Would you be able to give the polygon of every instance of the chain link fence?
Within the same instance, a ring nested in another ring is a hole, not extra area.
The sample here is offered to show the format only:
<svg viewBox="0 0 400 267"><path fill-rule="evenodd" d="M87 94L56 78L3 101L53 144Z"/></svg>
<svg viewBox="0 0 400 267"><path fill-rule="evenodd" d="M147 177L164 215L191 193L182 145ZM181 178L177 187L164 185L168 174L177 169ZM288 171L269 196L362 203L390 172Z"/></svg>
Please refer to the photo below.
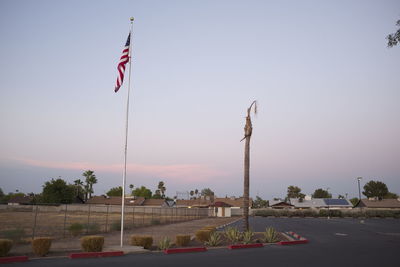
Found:
<svg viewBox="0 0 400 267"><path fill-rule="evenodd" d="M106 205L72 204L64 205L36 205L18 206L0 205L0 238L7 238L12 239L17 242L40 236L50 236L54 238L64 238L87 234L105 233L113 231L119 231L121 228L121 206ZM139 227L180 222L210 217L212 210L205 208L187 208L165 207L125 206L124 221L124 229L128 230Z"/></svg>

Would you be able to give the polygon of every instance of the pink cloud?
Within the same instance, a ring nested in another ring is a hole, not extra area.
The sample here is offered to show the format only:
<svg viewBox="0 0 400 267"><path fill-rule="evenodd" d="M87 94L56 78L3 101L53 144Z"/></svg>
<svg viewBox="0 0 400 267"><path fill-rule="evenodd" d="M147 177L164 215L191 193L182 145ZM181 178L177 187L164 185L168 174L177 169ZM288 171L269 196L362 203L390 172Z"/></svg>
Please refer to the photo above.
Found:
<svg viewBox="0 0 400 267"><path fill-rule="evenodd" d="M127 164L127 171L130 173L134 173L178 180L193 181L207 181L217 177L227 176L228 172L221 171L203 164L174 164L168 165L136 164ZM15 158L12 160L31 166L47 168L78 170L86 170L90 169L99 172L103 172L122 173L123 169L123 164L103 164L84 162L67 162L45 161L23 158Z"/></svg>

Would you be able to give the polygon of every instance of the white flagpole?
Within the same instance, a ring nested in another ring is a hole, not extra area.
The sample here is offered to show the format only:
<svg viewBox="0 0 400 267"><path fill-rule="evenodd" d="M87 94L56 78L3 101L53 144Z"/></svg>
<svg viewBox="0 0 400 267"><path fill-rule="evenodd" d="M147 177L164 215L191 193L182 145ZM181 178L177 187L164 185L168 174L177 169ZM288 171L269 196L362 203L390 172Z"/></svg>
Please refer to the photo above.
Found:
<svg viewBox="0 0 400 267"><path fill-rule="evenodd" d="M130 19L131 23L130 34L129 57L129 69L128 90L127 100L126 113L126 123L125 136L124 157L124 170L123 175L122 192L122 196L121 217L121 231L120 246L123 247L123 241L124 223L124 219L125 197L125 186L126 182L127 160L127 152L128 132L129 110L130 89L131 79L131 61L132 45L133 23L134 19L132 16Z"/></svg>

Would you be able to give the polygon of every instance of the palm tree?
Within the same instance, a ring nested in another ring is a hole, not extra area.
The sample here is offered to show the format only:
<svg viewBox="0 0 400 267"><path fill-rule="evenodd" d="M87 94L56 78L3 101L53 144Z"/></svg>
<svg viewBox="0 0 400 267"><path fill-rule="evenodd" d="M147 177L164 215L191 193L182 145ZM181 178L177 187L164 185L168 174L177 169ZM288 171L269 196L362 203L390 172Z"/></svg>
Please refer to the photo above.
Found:
<svg viewBox="0 0 400 267"><path fill-rule="evenodd" d="M161 193L162 198L165 198L165 194L164 194L166 190L166 188L163 181L160 181L158 185L158 189Z"/></svg>
<svg viewBox="0 0 400 267"><path fill-rule="evenodd" d="M245 228L247 230L249 230L249 180L250 158L250 140L252 133L252 125L250 113L251 113L251 109L254 104L254 113L257 114L257 102L253 101L249 108L247 110L246 124L244 128L245 135L241 141L245 139L245 143L244 166L244 196L243 194L244 200L244 208Z"/></svg>
<svg viewBox="0 0 400 267"><path fill-rule="evenodd" d="M191 199L193 199L194 191L192 189L190 192Z"/></svg>
<svg viewBox="0 0 400 267"><path fill-rule="evenodd" d="M199 190L197 189L195 189L195 192L194 192L196 196L196 198L198 198Z"/></svg>
<svg viewBox="0 0 400 267"><path fill-rule="evenodd" d="M94 176L94 171L88 170L82 174L86 179L85 178L86 183L85 188L85 201L91 198L91 194L93 193L93 184L95 184L97 183L97 179L95 175Z"/></svg>
<svg viewBox="0 0 400 267"><path fill-rule="evenodd" d="M131 196L133 191L134 185L132 184L130 184L129 187L131 191Z"/></svg>
<svg viewBox="0 0 400 267"><path fill-rule="evenodd" d="M75 180L74 179L74 184L76 188L77 191L76 194L79 198L80 196L80 189L82 189L83 183L83 181L79 179Z"/></svg>

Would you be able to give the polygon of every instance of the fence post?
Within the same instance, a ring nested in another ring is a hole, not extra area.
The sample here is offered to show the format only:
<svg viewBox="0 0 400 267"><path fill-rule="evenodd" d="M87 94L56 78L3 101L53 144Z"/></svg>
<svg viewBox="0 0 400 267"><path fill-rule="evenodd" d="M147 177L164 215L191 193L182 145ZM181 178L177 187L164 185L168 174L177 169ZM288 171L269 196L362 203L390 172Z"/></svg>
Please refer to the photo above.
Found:
<svg viewBox="0 0 400 267"><path fill-rule="evenodd" d="M67 210L67 204L65 204L65 211L64 218L63 233L63 238L65 238L66 224Z"/></svg>
<svg viewBox="0 0 400 267"><path fill-rule="evenodd" d="M108 221L109 209L109 205L107 205L106 216L106 220L105 231L107 234L108 230Z"/></svg>
<svg viewBox="0 0 400 267"><path fill-rule="evenodd" d="M144 227L145 223L145 219L146 211L146 207L143 207L143 208L142 212L143 210L142 217L142 224Z"/></svg>
<svg viewBox="0 0 400 267"><path fill-rule="evenodd" d="M135 208L133 205L132 210L133 210L132 214L132 218L133 228L135 227Z"/></svg>
<svg viewBox="0 0 400 267"><path fill-rule="evenodd" d="M89 233L89 229L90 217L90 212L91 204L89 204L88 207L88 213L87 228L87 235Z"/></svg>
<svg viewBox="0 0 400 267"><path fill-rule="evenodd" d="M37 220L38 206L37 204L36 206L34 219L34 223L32 233L32 240L34 239L35 235L36 224Z"/></svg>

